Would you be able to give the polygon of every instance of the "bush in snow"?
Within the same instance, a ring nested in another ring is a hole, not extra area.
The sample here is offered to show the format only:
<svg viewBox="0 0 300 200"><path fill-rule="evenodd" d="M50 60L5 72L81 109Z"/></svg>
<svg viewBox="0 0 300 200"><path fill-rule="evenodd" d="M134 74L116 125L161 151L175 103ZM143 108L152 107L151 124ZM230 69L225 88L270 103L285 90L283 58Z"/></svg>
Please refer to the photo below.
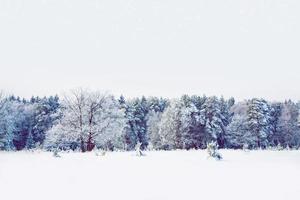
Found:
<svg viewBox="0 0 300 200"><path fill-rule="evenodd" d="M218 146L217 142L211 142L207 144L207 151L209 155L209 157L215 158L217 160L221 160L222 158L221 154L216 150L218 150Z"/></svg>
<svg viewBox="0 0 300 200"><path fill-rule="evenodd" d="M107 152L108 151L102 150L98 151L95 151L95 155L98 156L105 156Z"/></svg>
<svg viewBox="0 0 300 200"><path fill-rule="evenodd" d="M141 147L142 143L138 142L135 148L136 150L136 156L144 156L143 151L142 153Z"/></svg>
<svg viewBox="0 0 300 200"><path fill-rule="evenodd" d="M248 152L249 150L249 145L247 144L243 144L243 151Z"/></svg>
<svg viewBox="0 0 300 200"><path fill-rule="evenodd" d="M58 154L58 150L56 148L53 152L53 156L58 158L62 157Z"/></svg>
<svg viewBox="0 0 300 200"><path fill-rule="evenodd" d="M285 150L284 149L284 147L282 145L278 144L276 148L276 150L281 151Z"/></svg>

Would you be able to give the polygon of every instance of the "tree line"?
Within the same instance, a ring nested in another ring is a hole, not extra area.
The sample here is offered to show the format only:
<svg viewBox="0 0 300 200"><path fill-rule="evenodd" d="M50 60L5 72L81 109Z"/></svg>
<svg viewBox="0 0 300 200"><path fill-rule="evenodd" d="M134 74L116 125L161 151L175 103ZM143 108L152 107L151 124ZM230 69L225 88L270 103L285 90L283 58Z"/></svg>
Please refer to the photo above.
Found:
<svg viewBox="0 0 300 200"><path fill-rule="evenodd" d="M106 93L81 89L71 90L60 99L57 95L48 97L33 97L29 100L11 95L7 96L0 95L0 150L12 151L26 149L65 150L91 151L95 149L116 150L133 150L137 144L143 149L165 150L184 149L205 149L210 142L216 142L220 148L240 149L245 148L251 149L277 147L300 148L300 104L289 100L282 102L269 102L263 99L255 98L235 103L234 98L225 99L221 97L211 96L184 95L179 98L172 99L153 97L144 97L127 99L123 96L119 97Z"/></svg>

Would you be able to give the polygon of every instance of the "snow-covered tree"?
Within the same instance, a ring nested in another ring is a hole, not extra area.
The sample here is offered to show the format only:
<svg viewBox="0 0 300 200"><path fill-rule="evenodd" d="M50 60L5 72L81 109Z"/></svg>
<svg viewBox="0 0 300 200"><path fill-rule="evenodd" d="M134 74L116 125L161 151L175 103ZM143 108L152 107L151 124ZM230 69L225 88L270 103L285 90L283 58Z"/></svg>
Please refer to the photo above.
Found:
<svg viewBox="0 0 300 200"><path fill-rule="evenodd" d="M226 141L226 146L229 148L237 149L241 149L245 147L250 148L252 148L256 146L255 139L256 139L254 135L249 131L247 124L247 115L235 114L233 118L231 123L226 127L226 137L225 135Z"/></svg>
<svg viewBox="0 0 300 200"><path fill-rule="evenodd" d="M156 112L153 110L151 110L148 114L147 118L147 122L149 142L150 149L159 149L162 147L161 138L160 133L159 135L160 124L162 116L162 113L160 112Z"/></svg>
<svg viewBox="0 0 300 200"><path fill-rule="evenodd" d="M232 121L232 117L233 119L234 114L231 109L235 104L235 99L232 97L227 100L225 100L222 96L219 101L220 107L221 116L221 120L223 125L222 133L221 137L218 138L218 144L220 148L222 148L227 147L227 143L225 135L226 135L226 128Z"/></svg>
<svg viewBox="0 0 300 200"><path fill-rule="evenodd" d="M127 123L125 127L125 139L126 149L129 150L133 150L135 147L138 141L137 133L136 132L134 127L136 126L135 124L134 109L131 103L125 103L127 104L123 105L125 108L125 115Z"/></svg>
<svg viewBox="0 0 300 200"><path fill-rule="evenodd" d="M149 111L153 111L159 113L165 112L164 111L169 104L169 101L167 99L154 97L149 97L148 99L147 97L147 101L148 109Z"/></svg>
<svg viewBox="0 0 300 200"><path fill-rule="evenodd" d="M40 98L33 98L29 101L16 97L12 95L5 98L1 100L0 117L0 131L1 149L12 150L21 150L25 148L29 149L35 147L37 143L41 144L43 140L40 140L36 131L38 127L45 127L52 121L48 119L45 121L41 120L38 116L39 104L41 100ZM47 116L47 112L42 115ZM47 99L46 97L43 99ZM44 132L45 135L45 129Z"/></svg>
<svg viewBox="0 0 300 200"><path fill-rule="evenodd" d="M160 149L161 147L161 138L159 134L159 130L162 114L168 105L169 103L167 99L160 98L154 97L149 97L147 100L148 105L147 124L147 133L149 145L148 147L151 149Z"/></svg>
<svg viewBox="0 0 300 200"><path fill-rule="evenodd" d="M1 90L0 92L0 150L6 150L7 144L7 136L5 130L5 116L6 118L5 111L6 99L4 94Z"/></svg>
<svg viewBox="0 0 300 200"><path fill-rule="evenodd" d="M147 117L149 110L146 97L141 97L143 98L136 98L127 102L126 119L127 117L128 123L128 128L126 131L126 138L127 148L130 149L134 149L137 143L140 142L141 144L141 150L145 149L148 145L147 126Z"/></svg>
<svg viewBox="0 0 300 200"><path fill-rule="evenodd" d="M35 146L35 142L33 138L32 132L29 132L26 140L26 145L25 145L27 149L33 149L37 146Z"/></svg>
<svg viewBox="0 0 300 200"><path fill-rule="evenodd" d="M122 146L122 137L124 132L124 128L126 123L124 110L120 106L119 102L111 95L105 94L98 92L92 92L81 89L70 91L72 92L67 96L66 96L62 103L62 117L54 127L48 132L46 141L48 148L52 146L52 144L57 145L71 145L76 146L76 145L80 146L81 151L92 151L96 145L99 148L107 148L107 144L112 144L118 147Z"/></svg>
<svg viewBox="0 0 300 200"><path fill-rule="evenodd" d="M228 124L228 120L225 116L221 109L225 109L226 108L222 107L217 97L209 97L205 102L203 111L205 116L205 127L206 139L205 137L206 142L215 141L217 141L218 144L221 148L225 146L225 129ZM227 114L227 109L226 112Z"/></svg>
<svg viewBox="0 0 300 200"><path fill-rule="evenodd" d="M207 151L209 155L209 157L215 158L217 160L221 160L222 158L221 154L218 151L218 145L216 141L214 141L207 144Z"/></svg>
<svg viewBox="0 0 300 200"><path fill-rule="evenodd" d="M284 146L295 147L299 147L300 145L300 128L298 124L299 110L295 103L291 101L286 101L283 105L281 114L278 121L278 130L280 138L278 139L280 144Z"/></svg>
<svg viewBox="0 0 300 200"><path fill-rule="evenodd" d="M203 147L205 135L205 130L204 132L205 124L205 120L198 109L195 107L196 106L192 104L187 107L182 107L181 112L181 125L182 143L184 148L187 149L195 148L199 148Z"/></svg>
<svg viewBox="0 0 300 200"><path fill-rule="evenodd" d="M4 100L3 108L0 111L1 120L0 118L0 132L3 149L10 150L22 150L26 145L26 141L28 136L32 129L32 125L31 121L32 117L33 109L32 105L26 103L26 101L21 101L20 99L13 96L10 96Z"/></svg>
<svg viewBox="0 0 300 200"><path fill-rule="evenodd" d="M135 148L136 154L136 156L143 156L146 155L142 152L141 145L143 145L139 142L138 142Z"/></svg>
<svg viewBox="0 0 300 200"><path fill-rule="evenodd" d="M180 99L183 105L181 108L181 127L182 141L183 147L186 149L197 148L204 148L206 144L205 144L204 140L205 136L205 117L203 111L204 107L204 103L206 99L206 97L193 96L184 95Z"/></svg>
<svg viewBox="0 0 300 200"><path fill-rule="evenodd" d="M182 148L182 142L181 121L182 116L181 110L182 106L183 106L181 102L177 100L172 100L169 107L168 107L162 115L162 117L159 130L159 134L161 138L161 142L162 148L168 150L173 149L177 149Z"/></svg>
<svg viewBox="0 0 300 200"><path fill-rule="evenodd" d="M2 107L0 111L0 132L1 138L0 136L1 142L1 149L6 150L14 150L15 148L13 141L14 139L14 134L16 129L15 124L14 111L12 107L11 106L11 102L5 101L5 103Z"/></svg>
<svg viewBox="0 0 300 200"><path fill-rule="evenodd" d="M135 129L137 133L138 140L141 144L141 149L145 149L148 145L147 126L147 115L149 110L148 107L147 101L145 97L142 97L141 100L134 103L135 113L134 111L135 121Z"/></svg>
<svg viewBox="0 0 300 200"><path fill-rule="evenodd" d="M280 132L279 123L280 116L282 115L283 104L281 103L272 103L271 106L270 119L270 123L269 121L272 130L272 134L268 136L269 145L273 146L277 146L283 144L283 138Z"/></svg>
<svg viewBox="0 0 300 200"><path fill-rule="evenodd" d="M268 139L272 134L271 119L270 112L271 114L271 109L268 103L263 99L258 99L254 98L248 102L247 119L247 125L249 129L250 132L255 136L256 146L264 148L268 146Z"/></svg>
<svg viewBox="0 0 300 200"><path fill-rule="evenodd" d="M34 143L34 147L37 144L43 144L46 136L46 132L54 125L54 123L60 116L58 112L60 105L58 96L51 96L48 98L45 97L41 99L37 97L36 98L32 97L30 102L34 107L33 119L32 138Z"/></svg>

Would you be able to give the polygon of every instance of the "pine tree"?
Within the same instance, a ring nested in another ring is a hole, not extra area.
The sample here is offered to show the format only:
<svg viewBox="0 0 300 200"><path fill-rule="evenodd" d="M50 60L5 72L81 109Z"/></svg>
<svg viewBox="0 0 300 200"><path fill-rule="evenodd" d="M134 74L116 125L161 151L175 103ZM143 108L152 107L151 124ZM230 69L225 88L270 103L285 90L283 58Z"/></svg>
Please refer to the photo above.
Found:
<svg viewBox="0 0 300 200"><path fill-rule="evenodd" d="M295 103L291 101L286 101L283 105L281 114L278 120L278 131L280 136L280 143L284 146L295 147L299 147L300 145L300 129L298 125L299 110Z"/></svg>
<svg viewBox="0 0 300 200"><path fill-rule="evenodd" d="M181 109L181 120L182 124L181 125L182 139L183 147L186 149L197 148L195 149L201 148L205 148L205 123L205 116L203 111L204 109L204 104L206 100L206 97L192 96L190 97L186 95L182 96L181 101L183 105Z"/></svg>
<svg viewBox="0 0 300 200"><path fill-rule="evenodd" d="M5 112L6 100L4 96L3 92L0 92L0 150L6 150L6 136L4 128L5 126L5 116L6 118Z"/></svg>
<svg viewBox="0 0 300 200"><path fill-rule="evenodd" d="M147 125L147 115L149 111L146 98L142 97L141 99L137 98L132 100L132 101L127 104L128 106L126 115L128 122L129 128L126 133L126 137L127 145L130 149L135 148L136 145L139 141L141 144L141 149L143 149L147 148L148 144Z"/></svg>
<svg viewBox="0 0 300 200"><path fill-rule="evenodd" d="M33 136L31 132L30 131L26 141L26 148L28 149L32 149L36 148L36 144L33 138Z"/></svg>
<svg viewBox="0 0 300 200"><path fill-rule="evenodd" d="M134 108L131 102L130 102L126 104L125 116L127 121L127 123L125 129L125 137L126 149L129 150L133 150L135 147L138 141L138 139L135 127L136 125L135 126Z"/></svg>
<svg viewBox="0 0 300 200"><path fill-rule="evenodd" d="M147 99L148 109L149 111L153 111L159 113L165 112L164 111L166 107L167 107L169 103L167 99L154 97L151 97Z"/></svg>
<svg viewBox="0 0 300 200"><path fill-rule="evenodd" d="M139 141L141 144L141 149L146 149L148 145L147 125L147 115L149 111L146 98L144 97L142 97L140 103L139 107L138 105L136 111L137 111L135 116L138 120L137 119L137 124L139 128L138 131L138 135Z"/></svg>
<svg viewBox="0 0 300 200"><path fill-rule="evenodd" d="M206 142L217 141L218 144L222 149L225 145L225 130L227 123L226 118L221 111L221 107L217 97L209 97L205 102L204 106L204 110L205 120L206 121L205 126L205 130L206 136L205 140Z"/></svg>
<svg viewBox="0 0 300 200"><path fill-rule="evenodd" d="M279 119L282 113L283 106L282 103L275 103L271 104L270 120L270 124L272 131L273 134L269 135L269 136L268 140L270 145L275 146L277 146L283 144L283 139L281 135L280 130L278 124L279 126Z"/></svg>
<svg viewBox="0 0 300 200"><path fill-rule="evenodd" d="M260 147L265 148L268 146L268 139L272 134L272 129L270 125L271 119L270 114L271 110L269 105L266 101L262 99L258 99L254 98L248 102L247 119L248 130L255 136L256 146L256 147Z"/></svg>
<svg viewBox="0 0 300 200"><path fill-rule="evenodd" d="M222 158L221 154L218 151L218 145L216 141L212 142L211 142L207 144L207 151L209 155L209 157L215 158L217 160L221 160Z"/></svg>
<svg viewBox="0 0 300 200"><path fill-rule="evenodd" d="M59 99L58 96L52 97L54 96L50 96L49 98L44 97L46 98L41 99L37 98L35 100L31 100L32 104L34 107L35 113L34 111L33 122L32 136L35 143L43 144L46 136L46 132L54 125L54 123L60 116L58 111L60 107Z"/></svg>
<svg viewBox="0 0 300 200"><path fill-rule="evenodd" d="M248 148L252 148L256 146L255 138L253 134L249 131L247 124L247 116L242 114L235 114L233 118L232 117L232 121L226 128L226 136L225 136L227 144L225 145L229 148L237 149L241 149L246 147Z"/></svg>

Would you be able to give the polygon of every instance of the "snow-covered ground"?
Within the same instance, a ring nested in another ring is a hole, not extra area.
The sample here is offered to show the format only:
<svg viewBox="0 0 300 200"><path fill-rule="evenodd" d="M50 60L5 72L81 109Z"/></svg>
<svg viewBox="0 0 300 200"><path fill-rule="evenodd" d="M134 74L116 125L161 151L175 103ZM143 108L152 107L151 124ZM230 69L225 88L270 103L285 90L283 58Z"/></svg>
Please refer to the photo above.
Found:
<svg viewBox="0 0 300 200"><path fill-rule="evenodd" d="M296 200L300 198L300 151L253 151L249 152L228 150L222 150L224 161L217 161L207 158L207 153L203 151L148 152L146 157L136 157L133 152L121 152L109 153L105 156L97 156L93 153L82 154L78 153L63 153L61 158L54 158L51 153L40 152L20 152L14 153L0 152L0 199L5 200L55 200L86 200L91 199L108 200L112 199L117 200L127 199L134 200L177 200L192 199L199 200L203 199L242 200L248 199L255 200L286 200L291 199Z"/></svg>

